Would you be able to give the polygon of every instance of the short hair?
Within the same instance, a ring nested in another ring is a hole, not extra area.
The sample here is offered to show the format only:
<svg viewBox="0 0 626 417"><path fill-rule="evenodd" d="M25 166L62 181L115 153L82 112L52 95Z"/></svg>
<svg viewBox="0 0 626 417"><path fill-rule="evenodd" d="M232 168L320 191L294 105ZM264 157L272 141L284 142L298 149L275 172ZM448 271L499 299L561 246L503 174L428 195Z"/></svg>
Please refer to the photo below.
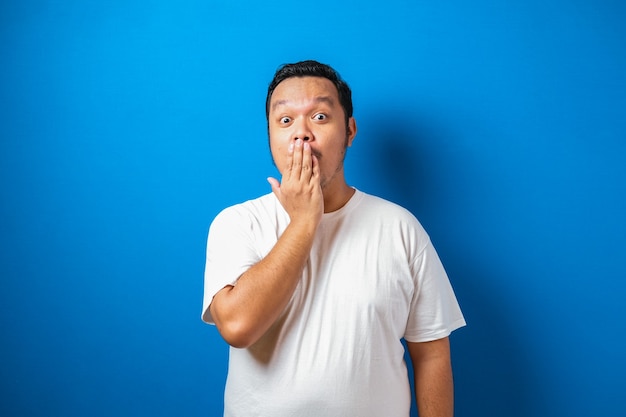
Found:
<svg viewBox="0 0 626 417"><path fill-rule="evenodd" d="M296 77L304 77L309 76L326 78L334 84L337 90L340 104L345 113L346 125L353 114L352 96L350 87L341 77L338 72L328 65L312 60L307 60L289 64L285 64L279 67L269 85L266 100L266 118L269 120L270 101L273 93L278 84L289 78Z"/></svg>

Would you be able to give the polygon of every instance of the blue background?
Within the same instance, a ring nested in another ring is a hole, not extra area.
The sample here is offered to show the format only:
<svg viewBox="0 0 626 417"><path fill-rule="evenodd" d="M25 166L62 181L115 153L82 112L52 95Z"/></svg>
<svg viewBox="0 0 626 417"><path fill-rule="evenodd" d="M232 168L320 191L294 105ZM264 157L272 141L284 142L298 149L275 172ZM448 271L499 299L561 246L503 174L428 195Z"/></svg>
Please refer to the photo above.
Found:
<svg viewBox="0 0 626 417"><path fill-rule="evenodd" d="M493 1L348 1L307 3L220 1L26 1L0 5L0 343L1 416L220 416L228 350L215 329L200 322L205 237L210 221L224 207L270 191L265 177L276 174L267 147L264 101L267 84L279 64L312 58L334 65L352 86L359 133L345 163L349 184L407 206L423 222L440 253L470 325L452 335L457 416L626 416L625 390L626 190L626 5L610 0L497 2Z"/></svg>

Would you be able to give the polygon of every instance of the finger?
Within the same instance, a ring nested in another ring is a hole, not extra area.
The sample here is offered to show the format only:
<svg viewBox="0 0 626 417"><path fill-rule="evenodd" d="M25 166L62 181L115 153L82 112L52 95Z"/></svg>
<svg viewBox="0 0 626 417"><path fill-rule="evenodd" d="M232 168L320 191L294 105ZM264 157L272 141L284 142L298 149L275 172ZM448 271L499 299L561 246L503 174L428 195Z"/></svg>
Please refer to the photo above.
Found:
<svg viewBox="0 0 626 417"><path fill-rule="evenodd" d="M292 175L293 169L292 171L293 160L294 144L293 142L289 144L288 148L285 173L284 171L283 175L283 179L289 179Z"/></svg>
<svg viewBox="0 0 626 417"><path fill-rule="evenodd" d="M301 177L302 179L308 181L310 178L312 171L312 153L311 148L309 143L303 143L303 155L302 160Z"/></svg>
<svg viewBox="0 0 626 417"><path fill-rule="evenodd" d="M312 176L311 178L319 181L320 175L320 171L319 162L316 156L312 155L311 157L312 161Z"/></svg>
<svg viewBox="0 0 626 417"><path fill-rule="evenodd" d="M293 157L291 167L292 171L291 172L292 178L296 179L300 179L301 176L302 164L303 145L301 139L296 139L293 151Z"/></svg>
<svg viewBox="0 0 626 417"><path fill-rule="evenodd" d="M320 173L319 161L317 157L318 156L312 155L311 157L312 163L312 167L313 175L319 175Z"/></svg>

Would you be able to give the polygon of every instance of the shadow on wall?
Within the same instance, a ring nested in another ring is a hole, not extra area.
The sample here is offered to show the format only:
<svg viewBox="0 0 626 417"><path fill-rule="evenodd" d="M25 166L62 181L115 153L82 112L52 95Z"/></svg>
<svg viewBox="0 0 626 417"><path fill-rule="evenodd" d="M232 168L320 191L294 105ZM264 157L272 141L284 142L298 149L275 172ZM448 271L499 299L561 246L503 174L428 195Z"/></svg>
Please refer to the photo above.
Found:
<svg viewBox="0 0 626 417"><path fill-rule="evenodd" d="M525 417L531 414L529 396L540 395L524 346L517 333L505 301L492 284L507 276L506 272L494 270L489 263L489 253L485 253L483 259L470 258L466 245L472 245L472 239L461 229L447 225L447 216L455 213L448 205L456 205L455 192L466 193L467 179L459 174L467 172L479 161L468 161L466 156L457 156L460 152L450 151L451 134L427 123L420 124L414 117L401 117L398 112L390 112L388 117L383 118L388 124L368 127L368 137L363 145L367 154L363 156L365 165L371 170L371 176L379 182L376 193L407 208L419 218L431 236L448 272L467 321L467 327L457 330L451 337L455 378L456 412L463 416L492 416ZM489 235L490 230L482 230L483 234ZM417 415L413 407L412 416Z"/></svg>

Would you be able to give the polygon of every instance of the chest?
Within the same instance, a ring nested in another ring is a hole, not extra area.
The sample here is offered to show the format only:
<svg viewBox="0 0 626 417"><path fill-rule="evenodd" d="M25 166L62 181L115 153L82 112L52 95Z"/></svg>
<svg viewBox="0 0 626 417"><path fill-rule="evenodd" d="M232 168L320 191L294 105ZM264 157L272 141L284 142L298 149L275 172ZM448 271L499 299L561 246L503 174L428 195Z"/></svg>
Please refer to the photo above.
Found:
<svg viewBox="0 0 626 417"><path fill-rule="evenodd" d="M294 295L294 307L309 314L324 323L340 322L355 328L384 328L401 336L409 313L411 300L415 290L415 286L410 270L408 256L401 240L389 235L362 230L353 230L347 235L345 229L336 228L331 230L322 230L312 249L309 259L304 269L300 284Z"/></svg>

